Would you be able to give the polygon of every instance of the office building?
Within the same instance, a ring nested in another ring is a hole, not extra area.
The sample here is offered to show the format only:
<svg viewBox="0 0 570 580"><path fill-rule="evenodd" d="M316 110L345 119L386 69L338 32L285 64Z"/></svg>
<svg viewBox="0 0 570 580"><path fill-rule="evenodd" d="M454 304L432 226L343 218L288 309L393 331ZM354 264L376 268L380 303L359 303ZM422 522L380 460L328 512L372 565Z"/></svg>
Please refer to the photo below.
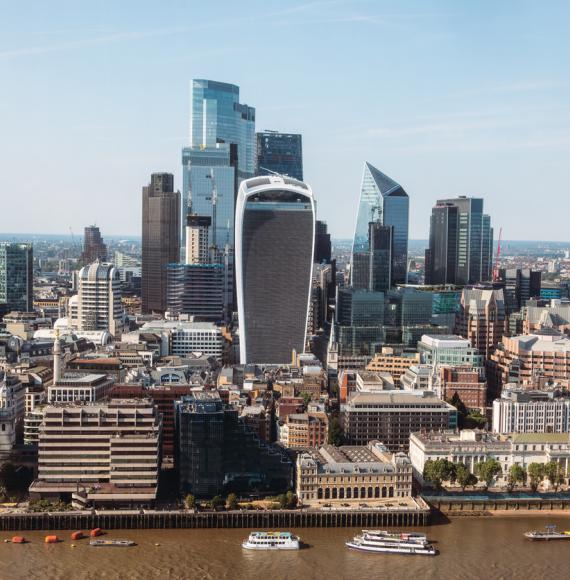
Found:
<svg viewBox="0 0 570 580"><path fill-rule="evenodd" d="M400 376L405 373L408 368L420 362L419 354L415 352L411 353L403 352L399 354L395 353L393 349L389 347L384 347L380 353L375 354L373 359L366 365L366 370L383 373L388 373L391 375L395 385L398 389L400 386Z"/></svg>
<svg viewBox="0 0 570 580"><path fill-rule="evenodd" d="M369 251L369 222L377 222L384 226L392 226L393 230L392 247L392 284L404 284L407 280L408 226L409 224L409 197L402 187L390 178L378 170L369 163L365 163L356 225L353 244L353 255Z"/></svg>
<svg viewBox="0 0 570 580"><path fill-rule="evenodd" d="M479 369L480 374L483 374L484 366L484 358L477 350L471 346L469 340L456 335L423 335L417 345L417 348L423 363L432 365L437 373L440 366L460 366L467 365Z"/></svg>
<svg viewBox="0 0 570 580"><path fill-rule="evenodd" d="M423 430L435 430L453 428L457 425L457 413L454 407L438 398L430 391L411 391L383 390L374 392L355 392L348 400L343 410L344 421L343 425L345 440L352 445L365 445L370 441L375 439L381 441L393 452L404 451L408 448L410 433Z"/></svg>
<svg viewBox="0 0 570 580"><path fill-rule="evenodd" d="M240 187L236 217L236 279L240 334L240 358L242 364L255 363L287 363L291 361L293 349L299 354L305 350L307 325L312 277L315 231L315 203L311 189L305 183L286 177L268 176L255 178L243 182Z"/></svg>
<svg viewBox="0 0 570 580"><path fill-rule="evenodd" d="M239 178L244 179L253 176L255 171L255 108L239 103L239 86L216 81L201 79L193 79L191 85L190 136L190 147L201 148L215 147L219 143L235 144L237 148ZM194 207L195 212L202 213L198 208Z"/></svg>
<svg viewBox="0 0 570 580"><path fill-rule="evenodd" d="M528 269L514 268L508 269L499 269L499 280L503 285L503 289L505 297L506 307L509 314L517 311L526 305L526 302L532 298L536 298L540 297L541 287L541 272Z"/></svg>
<svg viewBox="0 0 570 580"><path fill-rule="evenodd" d="M292 462L281 448L264 442L239 418L237 410L222 402L219 393L203 391L186 396L175 403L176 440L175 451L175 463L179 476L179 487L182 494L191 493L200 498L231 492L242 493L254 490L258 492L285 492L292 484Z"/></svg>
<svg viewBox="0 0 570 580"><path fill-rule="evenodd" d="M107 247L101 235L99 227L94 225L85 227L84 232L84 241L82 258L83 264L89 264L98 260L103 262L107 262Z"/></svg>
<svg viewBox="0 0 570 580"><path fill-rule="evenodd" d="M463 290L456 322L456 332L470 341L471 345L479 351L484 357L488 357L497 346L507 331L507 317L503 289L495 289L467 288Z"/></svg>
<svg viewBox="0 0 570 580"><path fill-rule="evenodd" d="M412 465L408 456L403 453L392 454L381 442L372 440L364 445L336 447L332 445L324 445L318 449L306 450L297 456L296 494L303 505L318 505L324 502L336 504L352 500L371 502L385 498L400 498L412 496Z"/></svg>
<svg viewBox="0 0 570 580"><path fill-rule="evenodd" d="M47 398L49 403L61 403L84 402L93 403L99 401L108 395L115 380L105 374L68 372L59 377L54 376L54 382L47 387Z"/></svg>
<svg viewBox="0 0 570 580"><path fill-rule="evenodd" d="M190 316L196 321L220 322L224 320L224 266L220 264L197 263L195 264L168 264L167 269L167 310L170 317L177 317L182 314Z"/></svg>
<svg viewBox="0 0 570 580"><path fill-rule="evenodd" d="M547 390L526 390L513 384L504 388L500 397L493 401L493 414L492 427L494 432L502 434L515 433L570 433L570 397L567 391L552 387Z"/></svg>
<svg viewBox="0 0 570 580"><path fill-rule="evenodd" d="M318 219L315 224L315 247L314 262L318 264L324 263L331 264L332 252L331 237L328 231L327 223Z"/></svg>
<svg viewBox="0 0 570 580"><path fill-rule="evenodd" d="M426 253L425 283L434 285L455 284L459 285L474 284L490 280L492 276L493 231L490 224L490 217L483 213L483 199L461 196L457 198L438 200L432 211L430 226L429 248Z"/></svg>
<svg viewBox="0 0 570 580"><path fill-rule="evenodd" d="M393 226L384 226L378 221L369 223L368 242L368 247L366 251L353 252L351 270L351 286L356 289L364 289L372 291L387 292L392 286L394 264L393 259L393 236L394 230Z"/></svg>
<svg viewBox="0 0 570 580"><path fill-rule="evenodd" d="M480 372L469 365L464 366L450 367L443 367L439 369L438 378L437 394L443 399L449 401L457 394L468 410L472 409L484 413L486 408L487 386L486 382L481 376Z"/></svg>
<svg viewBox="0 0 570 580"><path fill-rule="evenodd" d="M0 242L0 317L12 311L29 312L33 310L33 248L31 243Z"/></svg>
<svg viewBox="0 0 570 580"><path fill-rule="evenodd" d="M524 315L522 325L522 333L529 334L552 331L568 334L570 330L570 302L563 302L559 299L552 299L549 305L539 307L535 301L530 302L524 311Z"/></svg>
<svg viewBox="0 0 570 580"><path fill-rule="evenodd" d="M265 175L278 174L291 177L300 181L304 180L303 179L302 136L299 134L291 134L283 133L268 130L257 133L256 162L256 175Z"/></svg>
<svg viewBox="0 0 570 580"><path fill-rule="evenodd" d="M529 335L523 335L512 337L504 337L498 347L491 353L487 362L487 374L490 388L494 394L500 394L502 386L508 383L516 383L521 386L533 385L538 378L554 382L570 380L570 339L566 336L553 331L545 331Z"/></svg>
<svg viewBox="0 0 570 580"><path fill-rule="evenodd" d="M209 216L202 216L195 214L188 214L186 217L186 242L185 263L189 265L202 264L208 264L210 261L210 250L209 233L212 223L212 218Z"/></svg>
<svg viewBox="0 0 570 580"><path fill-rule="evenodd" d="M309 413L292 413L287 415L282 424L279 424L279 440L280 444L287 448L294 449L301 449L309 447L318 447L327 443L328 437L328 417L326 413L318 412L311 412Z"/></svg>
<svg viewBox="0 0 570 580"><path fill-rule="evenodd" d="M167 173L156 173L151 175L151 183L142 189L142 278L141 282L142 312L147 313L154 312L163 313L166 309L167 279L167 264L178 262L180 258L180 238L179 234L180 214L180 193L174 191L174 175Z"/></svg>
<svg viewBox="0 0 570 580"><path fill-rule="evenodd" d="M77 311L72 313L72 326L81 331L107 331L116 337L122 332L124 321L124 313L121 301L121 283L118 270L111 264L96 262L85 266L79 271L78 278L79 285L77 297Z"/></svg>
<svg viewBox="0 0 570 580"><path fill-rule="evenodd" d="M29 488L30 497L54 500L58 499L85 507L88 503L95 506L120 505L136 507L153 504L156 498L160 460L161 418L150 400L112 400L107 403L51 405L45 407L39 433L37 478Z"/></svg>

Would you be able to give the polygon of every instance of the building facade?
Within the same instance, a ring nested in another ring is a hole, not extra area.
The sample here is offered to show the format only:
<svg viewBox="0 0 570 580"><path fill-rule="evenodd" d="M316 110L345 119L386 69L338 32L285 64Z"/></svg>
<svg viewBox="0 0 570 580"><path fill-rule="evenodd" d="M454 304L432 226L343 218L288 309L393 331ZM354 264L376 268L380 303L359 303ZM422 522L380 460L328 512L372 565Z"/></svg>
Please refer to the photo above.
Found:
<svg viewBox="0 0 570 580"><path fill-rule="evenodd" d="M85 227L84 232L84 241L82 258L83 264L89 264L98 260L103 262L107 262L107 247L101 235L99 227L94 225Z"/></svg>
<svg viewBox="0 0 570 580"><path fill-rule="evenodd" d="M304 180L303 179L302 136L299 134L291 134L268 130L256 133L256 175L265 175L278 174L291 177L300 181Z"/></svg>
<svg viewBox="0 0 570 580"><path fill-rule="evenodd" d="M0 316L12 311L29 312L33 311L33 245L28 243L0 242Z"/></svg>
<svg viewBox="0 0 570 580"><path fill-rule="evenodd" d="M305 351L307 324L311 291L315 230L315 203L311 189L305 183L286 177L268 176L246 180L240 187L236 217L236 274L240 337L240 363L290 363L293 351L299 353Z"/></svg>
<svg viewBox="0 0 570 580"><path fill-rule="evenodd" d="M180 237L179 233L180 215L180 192L174 192L174 175L166 173L156 173L151 175L151 184L142 188L142 274L141 285L142 313L158 312L163 313L166 309L167 281L167 264L178 262L180 258Z"/></svg>
<svg viewBox="0 0 570 580"><path fill-rule="evenodd" d="M316 412L296 414L298 413L288 414L283 423L279 427L279 443L285 447L292 449L300 449L310 447L319 447L328 442L328 417L326 413Z"/></svg>

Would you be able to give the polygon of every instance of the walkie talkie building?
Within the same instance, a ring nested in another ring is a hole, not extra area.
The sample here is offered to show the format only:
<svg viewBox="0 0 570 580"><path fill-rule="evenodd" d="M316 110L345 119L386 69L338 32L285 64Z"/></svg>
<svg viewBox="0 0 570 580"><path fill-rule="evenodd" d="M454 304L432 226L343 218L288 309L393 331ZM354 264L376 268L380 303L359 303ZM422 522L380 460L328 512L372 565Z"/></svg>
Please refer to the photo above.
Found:
<svg viewBox="0 0 570 580"><path fill-rule="evenodd" d="M236 234L236 280L240 335L240 353L241 363L278 364L290 363L293 349L302 353L305 346L313 263L315 231L315 204L311 188L303 182L288 177L271 175L249 179L241 183L237 199L235 230Z"/></svg>

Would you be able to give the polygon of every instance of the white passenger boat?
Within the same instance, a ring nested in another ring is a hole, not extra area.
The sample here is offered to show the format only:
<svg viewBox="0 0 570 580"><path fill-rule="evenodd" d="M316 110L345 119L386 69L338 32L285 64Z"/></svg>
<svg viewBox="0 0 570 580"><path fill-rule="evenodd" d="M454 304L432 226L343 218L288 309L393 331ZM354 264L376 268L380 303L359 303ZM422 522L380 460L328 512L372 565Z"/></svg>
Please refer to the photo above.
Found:
<svg viewBox="0 0 570 580"><path fill-rule="evenodd" d="M524 533L524 535L527 539L535 541L563 540L570 540L570 531L558 532L555 525L546 525L544 531L540 531L534 530Z"/></svg>
<svg viewBox="0 0 570 580"><path fill-rule="evenodd" d="M298 550L300 547L300 539L290 532L253 531L249 536L242 544L242 548L252 550Z"/></svg>
<svg viewBox="0 0 570 580"><path fill-rule="evenodd" d="M356 550L368 552L394 554L417 555L424 555L435 556L438 552L428 541L425 534L411 532L397 533L385 531L372 531L364 530L361 535L357 536L352 540L346 543L347 547Z"/></svg>

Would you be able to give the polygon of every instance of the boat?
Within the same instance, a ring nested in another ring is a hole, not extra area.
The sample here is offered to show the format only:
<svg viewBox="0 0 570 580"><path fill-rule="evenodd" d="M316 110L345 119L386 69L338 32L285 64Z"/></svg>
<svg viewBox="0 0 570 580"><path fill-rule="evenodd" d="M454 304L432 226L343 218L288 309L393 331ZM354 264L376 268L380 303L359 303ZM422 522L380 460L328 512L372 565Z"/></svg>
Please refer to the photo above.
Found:
<svg viewBox="0 0 570 580"><path fill-rule="evenodd" d="M429 543L425 534L410 532L392 532L379 530L375 531L363 530L362 534L357 536L350 541L346 542L346 546L355 550L367 552L393 554L416 555L424 555L433 556L437 555L437 550Z"/></svg>
<svg viewBox="0 0 570 580"><path fill-rule="evenodd" d="M534 541L563 540L570 540L570 531L558 532L555 525L546 525L544 531L533 530L524 533L524 536L528 539Z"/></svg>
<svg viewBox="0 0 570 580"><path fill-rule="evenodd" d="M89 545L92 546L96 546L96 547L100 546L107 547L105 546L114 547L126 547L135 546L136 544L135 542L130 540L112 539L91 539Z"/></svg>
<svg viewBox="0 0 570 580"><path fill-rule="evenodd" d="M250 533L249 538L242 543L242 548L250 550L298 550L300 547L300 538L289 532L254 531Z"/></svg>

